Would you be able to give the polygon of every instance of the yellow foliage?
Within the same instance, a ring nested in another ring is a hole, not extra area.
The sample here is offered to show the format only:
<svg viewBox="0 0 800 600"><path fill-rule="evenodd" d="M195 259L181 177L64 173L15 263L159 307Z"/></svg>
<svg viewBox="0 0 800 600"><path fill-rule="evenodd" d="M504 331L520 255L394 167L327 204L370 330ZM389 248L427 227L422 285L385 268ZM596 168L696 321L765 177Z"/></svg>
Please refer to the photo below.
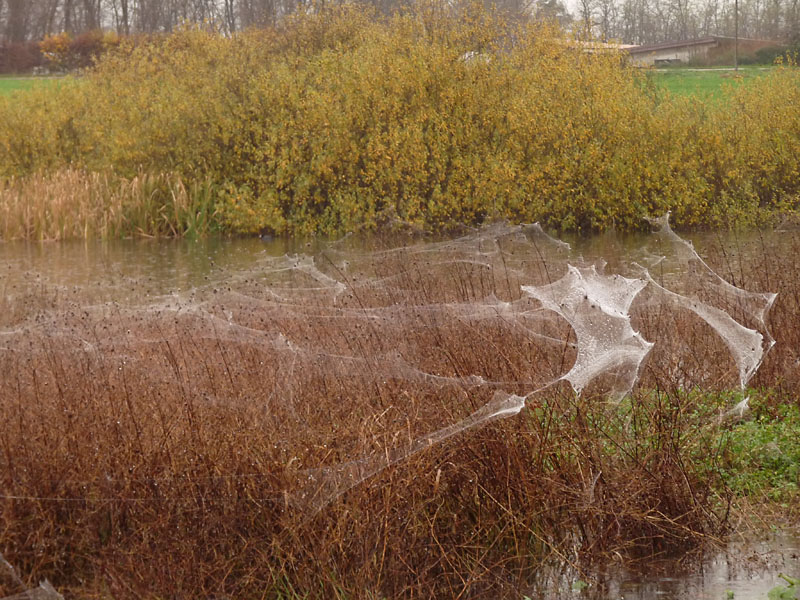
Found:
<svg viewBox="0 0 800 600"><path fill-rule="evenodd" d="M190 28L137 45L125 44L107 54L85 78L0 101L0 175L17 177L69 167L131 179L143 173L174 173L187 182L213 182L216 191L214 218L234 232L330 233L380 226L388 218L433 229L488 220L539 221L559 229L583 232L607 228L632 229L643 226L643 216L672 210L680 226L705 226L752 222L771 212L795 208L800 194L800 75L795 67L782 67L716 103L660 96L615 54L591 55L564 41L562 32L549 25L505 22L496 14L469 4L453 15L427 4L410 14L378 18L353 5L291 18L279 28L226 37L202 28Z"/></svg>
<svg viewBox="0 0 800 600"><path fill-rule="evenodd" d="M48 35L39 43L39 47L42 54L48 61L52 65L58 68L65 68L69 53L71 41L71 36L66 32L56 34Z"/></svg>

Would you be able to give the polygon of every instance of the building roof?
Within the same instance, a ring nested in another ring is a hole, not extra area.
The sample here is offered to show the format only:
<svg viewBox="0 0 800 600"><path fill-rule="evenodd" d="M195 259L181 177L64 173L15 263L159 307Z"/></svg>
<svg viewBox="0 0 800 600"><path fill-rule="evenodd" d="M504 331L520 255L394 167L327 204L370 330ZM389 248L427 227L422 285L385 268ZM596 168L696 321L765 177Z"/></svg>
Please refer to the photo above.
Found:
<svg viewBox="0 0 800 600"><path fill-rule="evenodd" d="M711 45L717 43L717 38L712 36L708 37L691 40L676 41L657 44L637 46L628 49L628 52L632 54L645 53L674 48L704 45Z"/></svg>
<svg viewBox="0 0 800 600"><path fill-rule="evenodd" d="M638 54L670 49L704 45L713 45L723 41L732 41L737 38L726 36L709 36L707 37L694 39L690 40L674 41L657 44L637 46L631 47L626 50L631 54ZM769 40L762 40L738 37L739 42L751 42L776 43Z"/></svg>

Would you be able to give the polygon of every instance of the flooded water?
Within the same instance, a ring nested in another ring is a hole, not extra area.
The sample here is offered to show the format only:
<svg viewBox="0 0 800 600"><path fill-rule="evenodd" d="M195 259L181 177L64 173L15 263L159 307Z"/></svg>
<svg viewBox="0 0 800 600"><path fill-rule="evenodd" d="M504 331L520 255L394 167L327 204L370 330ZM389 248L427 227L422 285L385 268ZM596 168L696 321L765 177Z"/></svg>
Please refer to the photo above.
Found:
<svg viewBox="0 0 800 600"><path fill-rule="evenodd" d="M231 274L255 268L266 257L279 257L286 254L318 254L337 242L247 238L230 239L212 238L199 240L127 240L48 242L44 243L0 242L0 283L6 291L21 283L30 284L35 279L45 284L67 288L79 288L96 293L98 300L146 299L155 295L175 293L229 280ZM736 279L742 256L765 251L765 244L773 251L777 248L790 247L797 236L780 233L768 235L766 241L758 232L743 236L700 234L687 237L701 252L727 250L731 260L721 266L720 275ZM613 268L623 260L647 260L641 251L648 236L635 234L622 236L611 233L587 238L563 237L573 248L572 254L591 262L600 260ZM344 245L352 251L363 251L363 242L348 240Z"/></svg>
<svg viewBox="0 0 800 600"><path fill-rule="evenodd" d="M737 371L743 385L761 363L762 353L740 336L746 329L725 312L729 304L750 320L753 334L768 352L770 339L762 318L771 305L769 253L788 254L797 249L797 235L694 236L695 247L711 268L688 245L677 248L696 257L694 266L727 302L701 311L694 299L669 290L670 273L649 236L607 236L570 241L571 248L539 231L501 231L456 242L414 243L415 268L401 277L373 259L383 251L366 250L361 241L313 242L250 239L84 242L42 244L0 243L0 333L22 349L21 338L40 329L30 323L40 313L61 311L43 327L60 326L64 340L97 355L113 344L90 337L91 328L72 314L76 306L107 303L139 308L157 306L159 310L127 317L130 323L156 323L156 333L192 313L191 332L212 327L214 336L194 334L196 343L228 341L266 347L287 364L284 371L293 374L301 359L319 369L337 368L348 377L404 380L419 385L482 388L492 400L460 422L411 440L407 447L326 471L314 488L297 490L297 504L313 515L353 487L394 464L447 437L493 419L518 414L536 384L546 387L565 379L579 392L585 381L608 367L625 367L615 375L620 394L630 390L651 344L631 329L630 302L647 285L662 291L679 307L694 311L724 340L719 351L734 355L722 376L735 388ZM585 371L556 372L538 383L521 380L507 381L502 368L471 373L447 373L447 365L422 346L399 351L375 341L377 350L355 349L349 332L373 330L376 323L400 340L432 315L459 323L494 320L547 343L553 342L552 332L530 304L532 297L548 308L546 294L571 275L595 283L614 320L597 336L589 326L593 320L554 302L552 308L577 331L576 347L590 338L590 350L576 349L576 363L586 361ZM732 540L726 549L699 557L647 563L642 572L611 565L580 577L561 572L558 582L526 592L529 598L748 600L763 599L781 581L779 573L800 577L800 536L783 531L758 540ZM397 301L425 270L431 279L455 274L456 297L431 298L423 285L416 303L397 308ZM303 334L303 325L315 321L339 321L348 339L329 343ZM293 326L271 332L253 314L269 315L294 310ZM116 339L126 342L124 366L142 353L128 326L121 326ZM200 376L187 377L187 393L210 399ZM293 395L292 382L277 379L273 398ZM98 310L95 318L106 327L117 318L114 311ZM143 360L140 377L159 385L152 368ZM219 387L216 403L225 403L224 387L207 369L209 379ZM371 290L374 305L364 305L357 291ZM518 389L497 403L496 388ZM327 494L319 500L305 501L306 493ZM647 280L626 279L648 269ZM700 365L688 376L707 377ZM622 351L611 360L607 358L616 343ZM305 304L299 300L304 294L320 298ZM609 328L626 338L611 339ZM745 281L753 291L737 288ZM627 289L612 288L623 280ZM535 262L524 255L536 252ZM169 384L169 369L162 383Z"/></svg>
<svg viewBox="0 0 800 600"><path fill-rule="evenodd" d="M706 556L648 562L638 571L610 568L604 572L592 573L589 577L591 584L579 591L581 584L572 584L575 589L562 594L560 598L583 598L595 600L651 600L655 599L674 600L767 600L770 591L777 587L789 585L779 574L795 577L800 573L800 532L779 531L768 535L729 542L726 549L708 552Z"/></svg>
<svg viewBox="0 0 800 600"><path fill-rule="evenodd" d="M115 240L104 242L23 243L19 242L0 243L0 276L6 291L18 285L31 285L35 279L47 287L75 288L96 296L98 300L142 300L157 295L183 292L218 281L224 281L227 274L250 268L263 255L277 256L295 251L290 242L282 240L265 243L258 239L210 239L197 241L177 240Z"/></svg>

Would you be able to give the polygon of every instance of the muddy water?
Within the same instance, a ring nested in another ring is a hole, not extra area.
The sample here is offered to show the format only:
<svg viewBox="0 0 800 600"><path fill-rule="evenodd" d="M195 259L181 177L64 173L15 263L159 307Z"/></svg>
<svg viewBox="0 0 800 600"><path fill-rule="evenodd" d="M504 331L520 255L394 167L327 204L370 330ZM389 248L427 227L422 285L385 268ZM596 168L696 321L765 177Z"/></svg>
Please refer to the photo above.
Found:
<svg viewBox="0 0 800 600"><path fill-rule="evenodd" d="M634 567L625 567L612 563L581 574L571 569L554 569L545 579L523 593L520 598L531 600L771 600L769 593L776 588L789 586L780 574L796 577L800 572L800 528L788 529L738 537L719 547L711 547L701 554L695 553L658 560L648 560Z"/></svg>
<svg viewBox="0 0 800 600"><path fill-rule="evenodd" d="M70 288L79 288L84 292L94 292L99 300L145 299L154 295L184 292L199 286L225 283L231 273L251 269L266 257L277 257L287 254L314 254L329 247L331 243L322 241L296 241L281 239L221 239L191 240L118 240L103 242L69 242L47 243L0 242L0 293L5 294L19 285ZM732 257L722 263L719 274L729 279L736 279L737 261L747 253L772 251L797 239L797 235L777 233L764 238L757 233L744 236L721 236L717 234L700 234L688 237L702 254L707 251ZM612 269L622 261L634 261L648 258L640 254L646 235L619 236L612 233L586 239L564 238L572 247L572 256L591 261L602 261ZM358 251L364 249L359 241L346 241L346 247Z"/></svg>
<svg viewBox="0 0 800 600"><path fill-rule="evenodd" d="M45 290L61 289L65 291L77 290L100 301L117 300L143 301L152 296L184 292L196 287L224 281L227 274L251 267L260 256L267 254L279 256L285 253L298 251L287 241L273 241L265 243L258 239L226 240L222 239L196 241L176 240L122 240L99 242L26 243L18 242L0 243L0 293L8 294L11 290L27 287L34 289L38 283Z"/></svg>
<svg viewBox="0 0 800 600"><path fill-rule="evenodd" d="M697 600L722 600L728 598L739 600L766 600L771 589L788 583L778 576L782 573L795 577L800 573L800 532L779 531L770 535L752 539L731 541L723 550L709 552L698 560L691 558L649 562L638 572L623 569L593 574L594 584L581 593L571 593L572 597L602 599L648 600L654 599Z"/></svg>

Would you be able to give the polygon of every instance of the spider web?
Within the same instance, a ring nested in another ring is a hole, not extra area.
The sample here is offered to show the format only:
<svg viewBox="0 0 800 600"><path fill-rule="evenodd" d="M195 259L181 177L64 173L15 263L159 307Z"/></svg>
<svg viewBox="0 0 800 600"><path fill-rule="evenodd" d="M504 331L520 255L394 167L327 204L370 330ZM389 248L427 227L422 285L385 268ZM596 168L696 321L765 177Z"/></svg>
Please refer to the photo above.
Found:
<svg viewBox="0 0 800 600"><path fill-rule="evenodd" d="M94 278L95 269L87 268L82 282L64 281L58 271L8 264L0 316L0 370L11 375L0 383L3 394L35 404L41 389L57 389L64 379L115 402L115 395L134 386L155 401L176 396L209 409L258 413L259 423L284 439L274 449L284 463L284 501L311 516L353 488L390 467L466 431L518 415L543 392L566 382L576 394L589 394L615 402L629 394L641 377L643 364L663 341L659 327L650 327L650 340L634 328L634 313L688 311L718 336L736 368L737 383L744 388L774 343L766 322L776 295L740 289L717 274L687 242L672 232L667 215L653 221L655 231L610 268L599 255L588 260L566 243L547 235L539 225L494 224L453 239L374 247L352 237L276 255L262 249L242 257L231 253L203 262L205 275L178 287L179 274L161 286L121 267Z"/></svg>

